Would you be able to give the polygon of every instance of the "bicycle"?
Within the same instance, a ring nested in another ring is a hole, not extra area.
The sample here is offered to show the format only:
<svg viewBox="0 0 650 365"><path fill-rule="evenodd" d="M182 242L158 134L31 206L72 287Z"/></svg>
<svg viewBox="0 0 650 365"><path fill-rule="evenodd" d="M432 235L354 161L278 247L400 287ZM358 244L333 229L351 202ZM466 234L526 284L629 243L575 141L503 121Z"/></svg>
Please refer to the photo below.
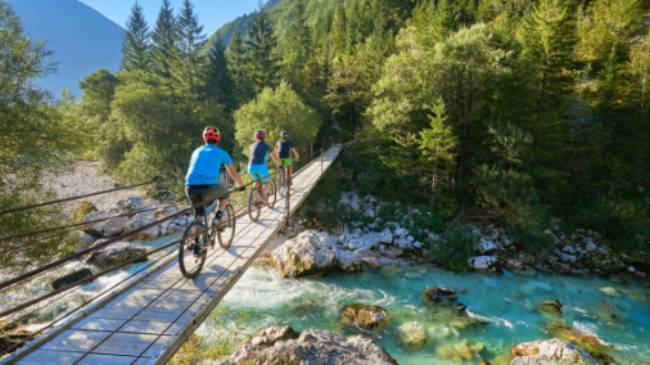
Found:
<svg viewBox="0 0 650 365"><path fill-rule="evenodd" d="M280 168L279 166L278 177L278 181L279 193L281 197L286 197L287 192L290 187L292 182L292 178L287 168L283 166L281 166Z"/></svg>
<svg viewBox="0 0 650 365"><path fill-rule="evenodd" d="M265 203L263 198L263 194L264 184L262 184L259 178L256 178L256 182L251 190L248 201L248 209L249 215L252 221L257 222L261 213L262 208ZM266 186L268 202L271 208L273 208L277 199L277 192L276 185L274 179L270 178Z"/></svg>
<svg viewBox="0 0 650 365"><path fill-rule="evenodd" d="M232 204L228 204L222 213L221 220L216 219L216 213L219 202L218 199L204 207L204 214L195 218L184 230L178 256L180 270L184 277L191 279L196 278L201 271L207 256L208 246L214 249L215 240L219 240L219 244L223 249L228 249L232 243L234 237L236 224L236 217Z"/></svg>

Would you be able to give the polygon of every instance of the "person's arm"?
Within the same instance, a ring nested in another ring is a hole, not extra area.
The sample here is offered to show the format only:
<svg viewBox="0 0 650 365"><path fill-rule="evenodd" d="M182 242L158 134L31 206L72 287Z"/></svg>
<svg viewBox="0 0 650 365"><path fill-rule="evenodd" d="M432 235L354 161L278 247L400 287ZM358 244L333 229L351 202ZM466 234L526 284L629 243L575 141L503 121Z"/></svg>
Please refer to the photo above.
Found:
<svg viewBox="0 0 650 365"><path fill-rule="evenodd" d="M278 168L281 166L281 162L276 151L272 151L269 155L276 165L277 169Z"/></svg>
<svg viewBox="0 0 650 365"><path fill-rule="evenodd" d="M300 157L298 152L296 148L292 147L290 151L291 151L291 154L295 157L293 158L297 161L300 160Z"/></svg>
<svg viewBox="0 0 650 365"><path fill-rule="evenodd" d="M233 163L229 165L226 165L226 168L228 173L237 183L240 187L244 185L244 183L241 177L237 171Z"/></svg>

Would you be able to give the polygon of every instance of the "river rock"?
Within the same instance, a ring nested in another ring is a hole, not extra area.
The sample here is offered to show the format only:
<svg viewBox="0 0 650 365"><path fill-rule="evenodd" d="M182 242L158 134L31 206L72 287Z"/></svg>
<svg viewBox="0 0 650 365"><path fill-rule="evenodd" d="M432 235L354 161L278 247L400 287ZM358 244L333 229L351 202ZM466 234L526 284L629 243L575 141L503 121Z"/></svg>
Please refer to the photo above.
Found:
<svg viewBox="0 0 650 365"><path fill-rule="evenodd" d="M473 257L468 260L469 266L473 269L479 271L492 271L496 269L496 265L498 261L498 256L488 256L485 255Z"/></svg>
<svg viewBox="0 0 650 365"><path fill-rule="evenodd" d="M456 293L452 290L447 288L437 287L428 287L423 293L423 298L424 302L430 306L432 306L451 310L455 313L465 315L467 306L457 301Z"/></svg>
<svg viewBox="0 0 650 365"><path fill-rule="evenodd" d="M604 359L608 358L607 352L610 350L610 346L605 343L596 336L591 334L582 332L562 322L554 321L546 324L545 328L553 337L570 342L585 350L593 356L599 358Z"/></svg>
<svg viewBox="0 0 650 365"><path fill-rule="evenodd" d="M325 271L331 268L335 265L335 254L334 254L336 239L330 235L324 232L313 230L306 230L294 238L286 241L284 244L275 249L272 253L276 269L280 275L286 278L293 278Z"/></svg>
<svg viewBox="0 0 650 365"><path fill-rule="evenodd" d="M620 295L616 288L612 287L602 287L598 290L601 292L612 297L619 297Z"/></svg>
<svg viewBox="0 0 650 365"><path fill-rule="evenodd" d="M105 222L102 228L101 232L103 237L111 238L116 237L130 230L131 228L129 219L126 217L118 217L109 220Z"/></svg>
<svg viewBox="0 0 650 365"><path fill-rule="evenodd" d="M523 343L515 346L511 349L511 354L513 358L510 364L513 365L596 365L597 363L586 351L570 343L557 339L551 339L547 340L541 340Z"/></svg>
<svg viewBox="0 0 650 365"><path fill-rule="evenodd" d="M490 253L498 250L502 248L501 247L499 243L492 239L491 238L481 237L477 245L477 248L479 253L484 254Z"/></svg>
<svg viewBox="0 0 650 365"><path fill-rule="evenodd" d="M147 248L130 242L121 241L113 243L91 254L89 258L85 262L96 265L101 268L107 268L127 261L134 260L133 263L146 261L148 257L144 256L147 252Z"/></svg>
<svg viewBox="0 0 650 365"><path fill-rule="evenodd" d="M351 304L343 307L340 311L339 319L342 324L356 327L364 331L369 331L376 332L385 326L388 318L388 313L384 308L377 306L368 306L360 304Z"/></svg>
<svg viewBox="0 0 650 365"><path fill-rule="evenodd" d="M132 230L136 230L141 228L152 223L156 220L155 212L142 212L134 215L131 221ZM157 238L161 234L159 226L154 226L139 232L133 236L128 238L136 240L148 240Z"/></svg>
<svg viewBox="0 0 650 365"><path fill-rule="evenodd" d="M348 337L329 331L313 329L304 330L299 336L287 326L282 328L272 328L260 332L250 340L241 345L235 353L228 358L214 363L222 365L274 364L291 365L364 365L368 364L385 365L396 365L397 363L394 359L371 339L361 336L352 336Z"/></svg>
<svg viewBox="0 0 650 365"><path fill-rule="evenodd" d="M398 342L405 348L412 351L420 349L427 344L427 334L424 326L420 322L412 321L401 324L398 328L396 333Z"/></svg>
<svg viewBox="0 0 650 365"><path fill-rule="evenodd" d="M485 344L478 342L470 342L466 340L463 340L458 342L441 346L437 348L436 355L439 359L457 362L472 361L481 361L480 354L485 348Z"/></svg>
<svg viewBox="0 0 650 365"><path fill-rule="evenodd" d="M146 205L146 201L145 198L138 196L132 196L125 199L119 201L115 204L120 210L129 212L143 209Z"/></svg>
<svg viewBox="0 0 650 365"><path fill-rule="evenodd" d="M543 301L539 304L537 308L539 312L546 314L549 314L555 316L561 316L562 314L562 309L563 305L560 301L556 299L557 300L547 300Z"/></svg>

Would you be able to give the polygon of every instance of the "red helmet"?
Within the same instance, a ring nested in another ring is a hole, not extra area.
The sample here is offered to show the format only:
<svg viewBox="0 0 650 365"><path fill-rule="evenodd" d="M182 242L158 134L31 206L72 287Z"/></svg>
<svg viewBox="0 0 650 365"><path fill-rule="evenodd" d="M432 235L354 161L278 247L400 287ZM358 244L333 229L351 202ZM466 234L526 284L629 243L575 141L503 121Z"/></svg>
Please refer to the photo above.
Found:
<svg viewBox="0 0 650 365"><path fill-rule="evenodd" d="M265 136L265 132L262 130L258 130L257 132L256 130L255 137L259 140L264 140L266 135Z"/></svg>
<svg viewBox="0 0 650 365"><path fill-rule="evenodd" d="M219 129L215 127L209 126L204 129L202 136L205 143L213 142L216 143L214 144L219 143L221 135Z"/></svg>

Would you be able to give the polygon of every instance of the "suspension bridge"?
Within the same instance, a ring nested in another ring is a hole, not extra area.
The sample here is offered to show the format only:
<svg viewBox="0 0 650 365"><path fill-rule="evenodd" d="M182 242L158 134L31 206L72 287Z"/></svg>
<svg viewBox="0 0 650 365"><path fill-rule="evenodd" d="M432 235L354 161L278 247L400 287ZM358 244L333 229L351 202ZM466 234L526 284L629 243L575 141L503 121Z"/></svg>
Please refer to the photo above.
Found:
<svg viewBox="0 0 650 365"><path fill-rule="evenodd" d="M186 340L208 316L272 239L289 222L288 218L298 209L339 154L342 145L334 145L306 165L294 175L291 193L286 205L276 204L274 209L265 209L256 223L246 215L238 215L236 232L233 243L228 250L218 248L209 251L206 263L200 275L193 280L183 277L177 263L175 251L77 310L73 314L44 331L27 344L1 359L2 363L27 365L86 364L133 364L138 365L166 363ZM0 290L35 276L49 268L59 265L68 259L62 259L0 284ZM101 273L27 303L19 304L5 314L25 309L41 300L56 295L65 295L65 290L97 278ZM102 244L107 246L123 237ZM162 247L177 245L177 240ZM176 214L161 220L173 218Z"/></svg>

